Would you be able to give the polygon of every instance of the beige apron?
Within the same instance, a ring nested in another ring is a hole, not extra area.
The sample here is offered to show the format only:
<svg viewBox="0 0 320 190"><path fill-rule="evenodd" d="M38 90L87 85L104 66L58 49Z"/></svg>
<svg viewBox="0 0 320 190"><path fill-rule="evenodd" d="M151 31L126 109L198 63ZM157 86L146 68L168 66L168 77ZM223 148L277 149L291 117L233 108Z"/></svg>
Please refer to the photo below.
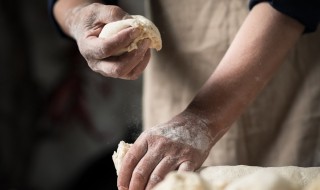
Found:
<svg viewBox="0 0 320 190"><path fill-rule="evenodd" d="M274 78L246 112L233 125L231 129L214 147L204 165L234 165L239 164L269 166L291 165L306 166L320 166L320 31L312 34L304 35ZM149 128L155 125L166 121L182 111L190 102L198 90L212 73L223 56L248 12L247 0L148 0L147 4L148 14L159 28L163 39L163 49L159 52L153 54L152 59L144 76L144 96L143 100L144 128Z"/></svg>

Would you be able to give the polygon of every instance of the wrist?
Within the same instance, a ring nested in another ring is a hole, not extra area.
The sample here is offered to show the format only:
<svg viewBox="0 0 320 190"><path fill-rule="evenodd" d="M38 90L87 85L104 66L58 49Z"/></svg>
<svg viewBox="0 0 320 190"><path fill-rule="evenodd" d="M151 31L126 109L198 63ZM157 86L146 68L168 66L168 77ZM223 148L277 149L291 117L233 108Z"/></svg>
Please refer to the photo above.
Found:
<svg viewBox="0 0 320 190"><path fill-rule="evenodd" d="M76 26L76 19L77 15L81 9L91 4L96 3L102 3L101 1L97 0L59 0L54 4L53 9L53 15L56 21L62 32L63 32L67 35L75 39L74 29Z"/></svg>
<svg viewBox="0 0 320 190"><path fill-rule="evenodd" d="M223 127L217 123L217 122L215 118L210 114L205 112L204 109L199 109L198 107L194 106L192 104L186 108L180 115L186 120L192 120L197 124L193 127L199 127L199 131L200 130L207 134L207 135L210 139L210 147L212 147L222 136L227 130L229 128Z"/></svg>
<svg viewBox="0 0 320 190"><path fill-rule="evenodd" d="M205 104L203 103L207 101L204 101L198 98L195 98L189 105L184 112L185 112L192 115L198 120L205 124L208 129L208 134L209 132L212 139L212 144L214 145L229 129L232 123L232 121L230 121L230 114L224 114L227 112L223 111L223 110L221 106L219 104L219 107L213 106L215 109L211 107L208 103L208 102Z"/></svg>

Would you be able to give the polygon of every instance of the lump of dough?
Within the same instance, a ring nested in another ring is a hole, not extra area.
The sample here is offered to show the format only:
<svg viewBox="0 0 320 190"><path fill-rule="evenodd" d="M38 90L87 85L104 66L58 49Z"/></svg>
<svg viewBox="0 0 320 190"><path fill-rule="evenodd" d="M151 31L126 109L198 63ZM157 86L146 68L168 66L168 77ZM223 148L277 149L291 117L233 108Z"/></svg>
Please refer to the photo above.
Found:
<svg viewBox="0 0 320 190"><path fill-rule="evenodd" d="M118 175L122 164L123 159L125 155L128 151L132 145L132 144L125 143L124 141L121 141L118 145L117 151L114 152L112 156L112 159L114 163L116 170L117 175Z"/></svg>
<svg viewBox="0 0 320 190"><path fill-rule="evenodd" d="M314 179L309 183L305 189L306 190L320 190L320 176Z"/></svg>
<svg viewBox="0 0 320 190"><path fill-rule="evenodd" d="M292 181L290 181L287 179L274 172L265 170L261 170L251 174L241 177L235 180L224 189L227 190L300 190L301 188L296 184Z"/></svg>
<svg viewBox="0 0 320 190"><path fill-rule="evenodd" d="M160 33L158 29L151 21L144 17L140 15L132 15L131 18L126 19L113 22L106 24L99 35L100 38L107 38L112 36L116 34L122 30L129 27L133 27L137 28L141 30L141 35L136 38L129 46L123 49L116 53L116 55L119 55L125 52L129 52L133 50L138 48L137 45L138 42L146 38L150 39L151 42L149 47L152 48L156 49L158 52L162 47L162 42Z"/></svg>
<svg viewBox="0 0 320 190"><path fill-rule="evenodd" d="M223 190L233 181L237 179L246 175L248 175L260 169L260 167L248 166L242 165L239 165L235 166L212 166L200 168L198 171L203 178L210 183L214 190Z"/></svg>
<svg viewBox="0 0 320 190"><path fill-rule="evenodd" d="M207 182L203 180L199 174L194 172L181 172L173 171L169 173L168 173L164 179L164 180L157 184L152 190L212 190Z"/></svg>
<svg viewBox="0 0 320 190"><path fill-rule="evenodd" d="M244 176L249 175L253 173L258 171L265 172L273 172L290 181L295 183L301 187L305 187L308 184L314 179L319 176L320 178L320 167L298 167L294 166L274 167L262 167L252 166L239 165L235 166L214 166L204 167L198 170L201 176L206 180L216 189L220 190L224 190L224 188L230 184L235 180Z"/></svg>

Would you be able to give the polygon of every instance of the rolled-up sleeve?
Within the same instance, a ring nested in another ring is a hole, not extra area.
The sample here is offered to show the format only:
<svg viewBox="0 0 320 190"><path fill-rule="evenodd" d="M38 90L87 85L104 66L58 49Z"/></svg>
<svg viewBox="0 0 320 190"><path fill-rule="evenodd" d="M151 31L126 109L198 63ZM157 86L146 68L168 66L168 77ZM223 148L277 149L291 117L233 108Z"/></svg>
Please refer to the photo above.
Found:
<svg viewBox="0 0 320 190"><path fill-rule="evenodd" d="M301 23L305 26L305 33L312 32L316 30L320 21L320 0L312 0L308 1L298 0L250 0L249 4L249 8L251 9L257 4L261 2L269 2L271 6L280 12L291 17L295 19Z"/></svg>

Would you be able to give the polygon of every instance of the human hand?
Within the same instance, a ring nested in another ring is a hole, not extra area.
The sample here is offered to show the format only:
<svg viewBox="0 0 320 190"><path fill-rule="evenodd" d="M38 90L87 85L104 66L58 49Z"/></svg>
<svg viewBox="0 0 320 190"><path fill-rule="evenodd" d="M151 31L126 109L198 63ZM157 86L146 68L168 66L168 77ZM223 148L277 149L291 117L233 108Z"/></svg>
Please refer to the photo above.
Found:
<svg viewBox="0 0 320 190"><path fill-rule="evenodd" d="M164 178L166 174L173 170L184 171L194 171L200 167L208 155L214 141L210 134L209 130L206 123L198 117L189 113L182 113L168 122L155 127L142 133L126 154L122 163L118 178L118 186L119 190L124 190L128 189L133 190L151 189Z"/></svg>
<svg viewBox="0 0 320 190"><path fill-rule="evenodd" d="M68 18L69 33L77 42L80 52L85 59L92 70L108 77L118 78L132 80L137 79L141 74L147 65L150 58L150 52L149 48L150 40L146 38L138 43L138 49L116 56L116 53L120 50L130 45L139 35L141 31L138 29L131 27L124 29L115 35L108 38L100 38L98 37L102 29L105 24L131 17L118 6L105 5L97 3L88 4L79 6L73 10Z"/></svg>

